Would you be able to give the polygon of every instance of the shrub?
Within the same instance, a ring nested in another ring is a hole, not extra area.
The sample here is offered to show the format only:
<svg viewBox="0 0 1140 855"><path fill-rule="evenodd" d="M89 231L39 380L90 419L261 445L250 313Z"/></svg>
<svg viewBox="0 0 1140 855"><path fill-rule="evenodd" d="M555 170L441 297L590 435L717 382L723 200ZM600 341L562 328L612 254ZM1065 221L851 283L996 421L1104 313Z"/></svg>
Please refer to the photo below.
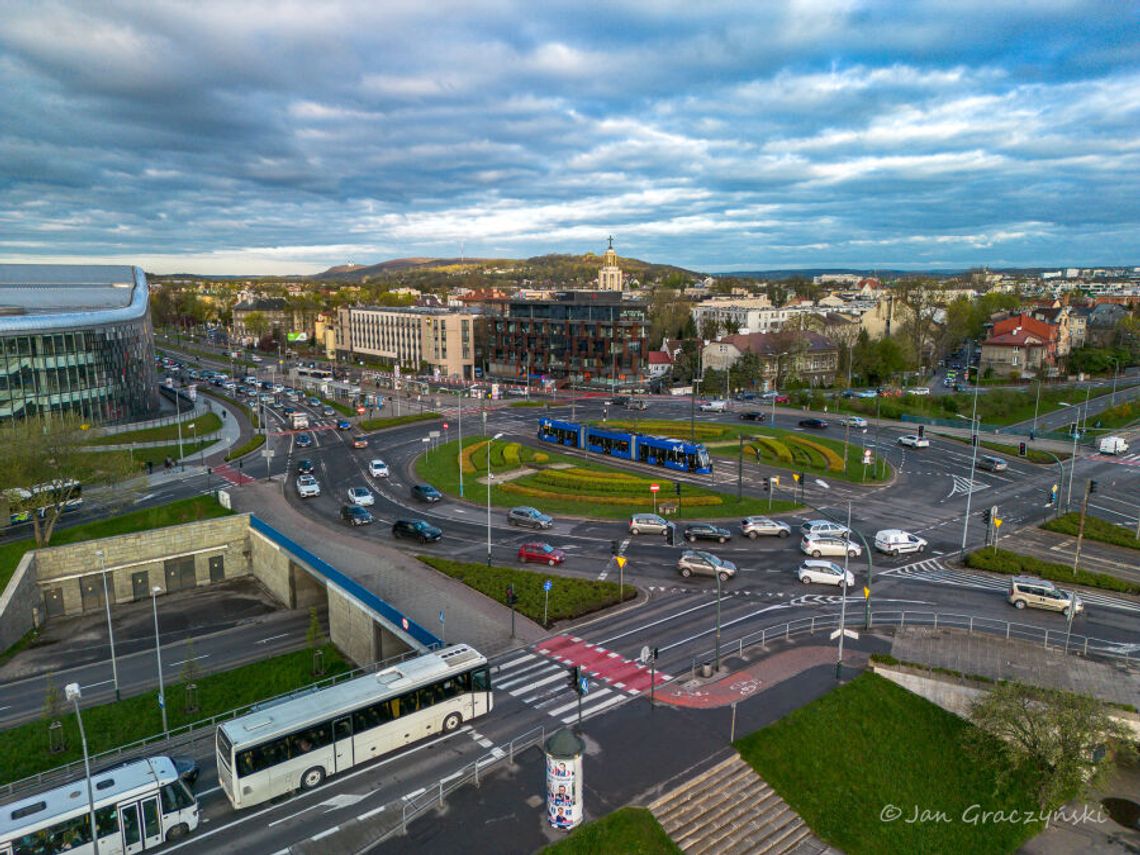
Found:
<svg viewBox="0 0 1140 855"><path fill-rule="evenodd" d="M756 438L756 443L766 451L765 457L772 457L779 461L785 462L791 465L792 461L792 454L782 442L773 438L760 436Z"/></svg>
<svg viewBox="0 0 1140 855"><path fill-rule="evenodd" d="M1114 525L1100 518L1086 515L1084 537L1132 549L1140 549L1140 541L1135 536L1134 529ZM1075 536L1078 532L1079 524L1079 513L1072 512L1047 522L1041 527L1047 530Z"/></svg>
<svg viewBox="0 0 1140 855"><path fill-rule="evenodd" d="M511 442L504 447L502 456L505 464L516 468L520 466L519 452L521 448L521 444L517 442Z"/></svg>
<svg viewBox="0 0 1140 855"><path fill-rule="evenodd" d="M1076 584L1124 593L1140 594L1140 585L1105 574L1092 572L1081 569L1074 575L1071 567L999 549L983 548L967 555L966 566L1011 575L1031 575L1061 583Z"/></svg>
<svg viewBox="0 0 1140 855"><path fill-rule="evenodd" d="M536 463L545 463L549 461L549 455L543 452L532 452L531 460Z"/></svg>
<svg viewBox="0 0 1140 855"><path fill-rule="evenodd" d="M241 446L232 450L226 454L224 460L229 461L234 460L247 454L263 445L265 441L265 435L261 433L257 433L247 442Z"/></svg>
<svg viewBox="0 0 1140 855"><path fill-rule="evenodd" d="M819 453L824 459L826 468L833 471L842 471L844 468L844 461L838 453L829 447L813 441L805 437L796 437L794 441Z"/></svg>

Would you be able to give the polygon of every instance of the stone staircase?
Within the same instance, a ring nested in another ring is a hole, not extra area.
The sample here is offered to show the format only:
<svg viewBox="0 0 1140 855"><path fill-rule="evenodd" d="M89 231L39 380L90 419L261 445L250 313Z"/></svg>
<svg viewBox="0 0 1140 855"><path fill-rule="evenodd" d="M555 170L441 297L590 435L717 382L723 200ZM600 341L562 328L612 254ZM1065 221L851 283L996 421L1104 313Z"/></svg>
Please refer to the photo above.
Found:
<svg viewBox="0 0 1140 855"><path fill-rule="evenodd" d="M814 836L804 821L737 754L730 757L650 804L649 809L677 845L687 853L694 855L809 855L839 852Z"/></svg>

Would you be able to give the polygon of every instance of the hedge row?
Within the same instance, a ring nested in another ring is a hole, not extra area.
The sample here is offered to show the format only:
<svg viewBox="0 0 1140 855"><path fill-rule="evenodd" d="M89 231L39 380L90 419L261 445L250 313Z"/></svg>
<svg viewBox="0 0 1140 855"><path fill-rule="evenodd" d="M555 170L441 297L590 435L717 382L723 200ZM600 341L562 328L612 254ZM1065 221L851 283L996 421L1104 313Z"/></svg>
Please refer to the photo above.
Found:
<svg viewBox="0 0 1140 855"><path fill-rule="evenodd" d="M844 462L838 453L831 448L803 437L798 437L791 441L809 448L817 452L822 455L826 462L826 468L832 471L843 471L845 467Z"/></svg>
<svg viewBox="0 0 1140 855"><path fill-rule="evenodd" d="M773 438L765 437L756 437L756 445L760 448L769 453L761 455L765 457L774 457L779 461L792 465L792 454L784 443Z"/></svg>
<svg viewBox="0 0 1140 855"><path fill-rule="evenodd" d="M506 492L546 499L567 499L565 492L554 492L524 485L514 481L499 485L499 489ZM644 496L616 495L598 495L592 494L588 496L578 496L574 498L586 499L593 504L643 506L647 500ZM722 497L714 495L709 496L684 496L681 502L682 506L713 506L723 504Z"/></svg>
<svg viewBox="0 0 1140 855"><path fill-rule="evenodd" d="M1133 583L1102 573L1097 573L1079 569L1075 575L1071 567L999 549L983 548L967 555L966 566L1011 575L1030 575L1062 583L1074 584L1131 594L1140 594L1140 584Z"/></svg>
<svg viewBox="0 0 1140 855"><path fill-rule="evenodd" d="M531 483L556 489L590 495L607 494L631 496L635 495L643 497L648 494L649 481L617 481L593 478L588 470L545 470L534 475L529 479Z"/></svg>
<svg viewBox="0 0 1140 855"><path fill-rule="evenodd" d="M639 420L636 425L637 433L653 435L674 436L682 426L676 421L650 420ZM695 426L695 430L691 430L689 426L683 426L686 437L694 434L698 441L711 440L734 437L731 431L719 426L706 423L700 423ZM635 431L635 424L631 421L619 420L611 420L603 423L594 421L594 426L604 429Z"/></svg>
<svg viewBox="0 0 1140 855"><path fill-rule="evenodd" d="M1100 518L1086 515L1083 537L1127 548L1140 550L1140 539L1136 539L1136 530L1130 526L1127 528L1110 523ZM1079 524L1079 513L1071 512L1045 523L1042 527L1047 530L1075 536L1078 532Z"/></svg>
<svg viewBox="0 0 1140 855"><path fill-rule="evenodd" d="M255 450L263 445L265 441L265 435L261 433L257 433L246 443L232 450L226 454L224 460L229 461L234 460L243 456Z"/></svg>
<svg viewBox="0 0 1140 855"><path fill-rule="evenodd" d="M511 442L504 447L502 454L504 465L516 467L520 466L519 452L520 454L521 444L517 442Z"/></svg>

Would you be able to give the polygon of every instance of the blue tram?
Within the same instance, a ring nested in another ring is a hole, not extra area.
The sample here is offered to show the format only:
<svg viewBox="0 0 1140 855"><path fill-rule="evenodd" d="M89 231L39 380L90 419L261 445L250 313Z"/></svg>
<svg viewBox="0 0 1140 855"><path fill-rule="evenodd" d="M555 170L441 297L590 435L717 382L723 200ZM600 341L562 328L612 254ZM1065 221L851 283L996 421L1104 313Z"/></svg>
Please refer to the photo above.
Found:
<svg viewBox="0 0 1140 855"><path fill-rule="evenodd" d="M659 437L547 418L539 419L538 436L540 440L633 461L661 466L673 470L703 474L711 474L713 470L712 460L704 445L671 438Z"/></svg>

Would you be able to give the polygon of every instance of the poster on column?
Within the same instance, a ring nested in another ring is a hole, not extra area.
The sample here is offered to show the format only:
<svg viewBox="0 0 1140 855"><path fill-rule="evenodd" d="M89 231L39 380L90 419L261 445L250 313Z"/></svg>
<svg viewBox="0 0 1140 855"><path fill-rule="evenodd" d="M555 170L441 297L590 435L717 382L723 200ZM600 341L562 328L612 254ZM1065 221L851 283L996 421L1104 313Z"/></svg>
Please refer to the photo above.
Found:
<svg viewBox="0 0 1140 855"><path fill-rule="evenodd" d="M547 756L547 773L546 777L548 818L550 825L559 829L569 830L577 826L582 820L581 791L581 757L566 759Z"/></svg>

